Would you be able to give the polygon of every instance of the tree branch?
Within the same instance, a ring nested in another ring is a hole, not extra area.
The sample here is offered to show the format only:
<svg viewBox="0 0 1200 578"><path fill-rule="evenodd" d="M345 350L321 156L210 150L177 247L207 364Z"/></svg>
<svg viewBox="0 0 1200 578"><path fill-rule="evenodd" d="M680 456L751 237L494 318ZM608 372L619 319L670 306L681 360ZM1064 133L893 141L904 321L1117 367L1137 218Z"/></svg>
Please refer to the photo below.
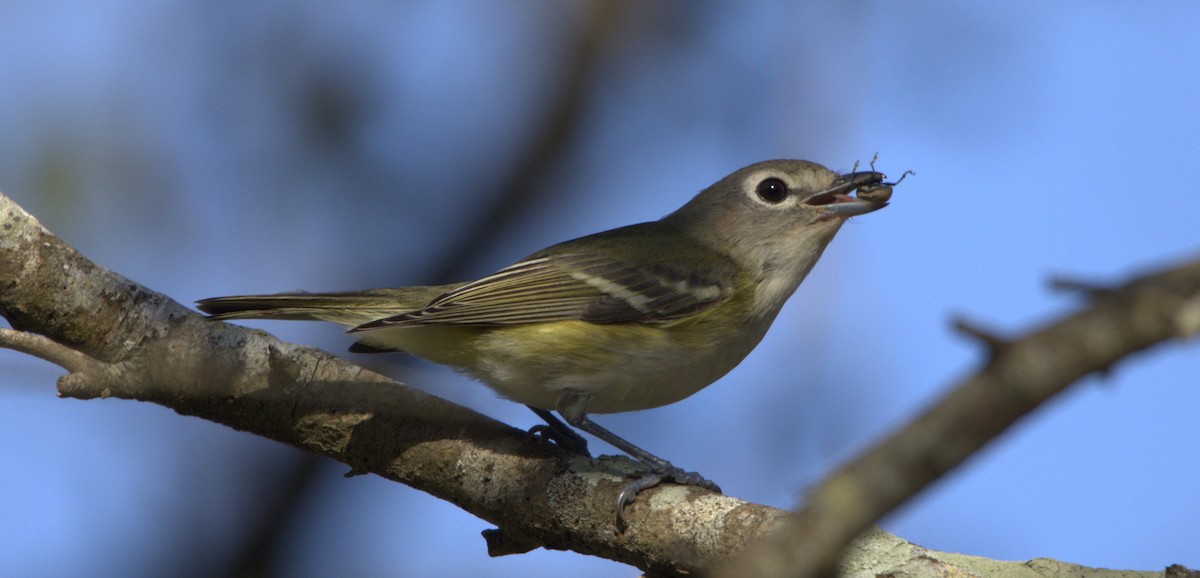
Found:
<svg viewBox="0 0 1200 578"><path fill-rule="evenodd" d="M58 382L59 395L79 398L110 397L147 401L286 443L347 463L355 474L374 473L441 497L501 528L488 536L494 554L520 552L536 547L563 548L632 564L655 576L694 574L728 559L784 522L785 512L694 488L668 485L646 491L625 511L630 524L624 534L616 531L611 508L626 476L640 466L625 457L585 458L539 442L525 433L312 348L283 343L266 333L204 319L166 297L96 265L57 238L4 195L0 194L0 312L16 330L0 330L0 346L39 356L69 370ZM811 496L808 510L789 521L770 545L804 543L781 556L778 549L756 548L766 561L745 566L757 572L798 552L820 551L829 558L876 517L1004 428L1006 421L1052 394L1050 390L1159 341L1195 333L1200 325L1200 263L1139 280L1101 299L1088 310L1001 348L985 369L949 397L974 410L994 404L1000 416L983 423L975 416L923 417L911 426L922 443L914 446L889 441L844 468ZM1004 563L929 551L875 529L861 536L844 554L840 575L856 577L901 572L914 577L969 567L978 575L1013 575L1023 568L1057 562ZM1116 576L1071 565L1058 575ZM946 449L930 452L928 440L952 440ZM1159 576L1163 573L1121 573L1125 576Z"/></svg>

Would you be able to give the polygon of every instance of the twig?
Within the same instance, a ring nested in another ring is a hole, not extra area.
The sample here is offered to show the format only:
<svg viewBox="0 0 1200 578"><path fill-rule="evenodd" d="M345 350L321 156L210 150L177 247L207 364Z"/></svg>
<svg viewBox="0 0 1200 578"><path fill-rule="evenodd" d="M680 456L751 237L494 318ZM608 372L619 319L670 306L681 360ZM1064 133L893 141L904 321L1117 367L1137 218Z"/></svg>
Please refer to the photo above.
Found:
<svg viewBox="0 0 1200 578"><path fill-rule="evenodd" d="M27 354L49 362L72 372L84 371L94 366L97 362L90 357L73 349L63 346L52 340L41 335L4 328L0 328L0 348L9 349Z"/></svg>

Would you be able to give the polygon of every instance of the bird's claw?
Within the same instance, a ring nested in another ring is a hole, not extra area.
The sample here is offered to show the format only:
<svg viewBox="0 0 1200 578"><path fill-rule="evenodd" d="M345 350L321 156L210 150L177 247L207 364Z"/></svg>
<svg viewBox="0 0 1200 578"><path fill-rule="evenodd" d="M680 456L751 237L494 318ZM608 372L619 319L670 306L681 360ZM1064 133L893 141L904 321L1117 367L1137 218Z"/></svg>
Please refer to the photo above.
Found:
<svg viewBox="0 0 1200 578"><path fill-rule="evenodd" d="M527 431L537 439L556 445L563 449L586 456L590 456L587 445L587 440L574 432L569 430L562 430L546 425L543 424L534 426Z"/></svg>
<svg viewBox="0 0 1200 578"><path fill-rule="evenodd" d="M668 479L678 484L695 486L713 491L719 493L723 493L720 487L715 483L705 478L696 472L689 472L677 469L668 475Z"/></svg>
<svg viewBox="0 0 1200 578"><path fill-rule="evenodd" d="M718 485L695 472L689 472L676 468L672 468L666 471L645 473L624 486L616 498L616 521L618 530L623 532L627 528L627 524L623 514L625 506L634 501L638 493L667 481L683 485L690 485L717 492L723 493Z"/></svg>

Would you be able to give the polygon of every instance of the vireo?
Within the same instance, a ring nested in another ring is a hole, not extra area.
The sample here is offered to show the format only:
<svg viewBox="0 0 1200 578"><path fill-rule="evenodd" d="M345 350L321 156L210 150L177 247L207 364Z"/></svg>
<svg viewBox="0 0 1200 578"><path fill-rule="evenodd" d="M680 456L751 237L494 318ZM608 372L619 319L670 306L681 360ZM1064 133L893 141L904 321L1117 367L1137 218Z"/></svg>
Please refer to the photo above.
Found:
<svg viewBox="0 0 1200 578"><path fill-rule="evenodd" d="M886 207L893 183L874 170L839 175L816 163L798 160L771 160L744 167L710 186L678 210L657 221L628 226L553 245L491 275L466 283L327 293L302 292L210 298L198 302L199 309L218 319L281 319L330 321L347 328L358 340L351 352L402 351L470 373L506 398L529 406L549 424L539 429L560 445L586 453L586 442L549 412L555 409L569 424L604 440L645 464L651 471L629 483L617 498L618 524L624 507L638 492L667 480L720 491L716 485L696 473L686 472L628 442L593 422L588 414L642 410L676 402L690 396L729 372L757 345L789 296L795 291L846 219ZM849 195L861 187L860 199Z"/></svg>

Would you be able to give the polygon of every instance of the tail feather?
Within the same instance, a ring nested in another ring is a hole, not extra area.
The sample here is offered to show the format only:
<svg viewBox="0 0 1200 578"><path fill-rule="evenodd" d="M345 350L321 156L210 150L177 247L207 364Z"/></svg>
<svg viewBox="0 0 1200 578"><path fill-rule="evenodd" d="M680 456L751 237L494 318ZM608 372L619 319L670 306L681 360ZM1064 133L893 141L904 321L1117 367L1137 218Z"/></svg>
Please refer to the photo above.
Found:
<svg viewBox="0 0 1200 578"><path fill-rule="evenodd" d="M426 304L457 285L447 285L325 293L293 292L275 294L230 296L204 299L197 302L197 308L215 319L263 319L328 321L348 327L354 327L374 320L419 310Z"/></svg>

